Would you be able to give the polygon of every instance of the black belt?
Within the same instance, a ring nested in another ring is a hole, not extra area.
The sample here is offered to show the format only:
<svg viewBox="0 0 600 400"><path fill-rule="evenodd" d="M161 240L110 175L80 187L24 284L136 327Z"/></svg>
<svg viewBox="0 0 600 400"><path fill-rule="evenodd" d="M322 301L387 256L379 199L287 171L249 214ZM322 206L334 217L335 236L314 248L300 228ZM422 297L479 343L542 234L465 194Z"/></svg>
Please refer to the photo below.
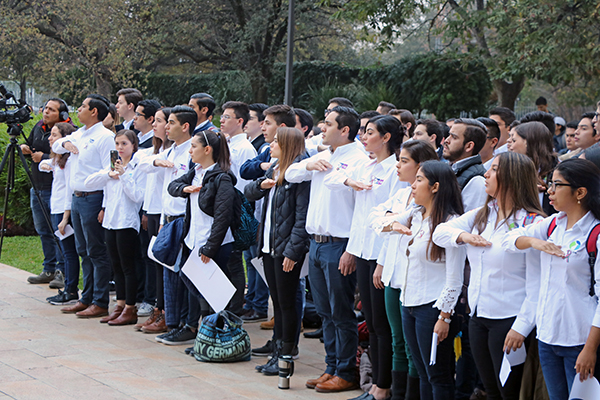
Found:
<svg viewBox="0 0 600 400"><path fill-rule="evenodd" d="M181 218L185 216L185 214L181 214L183 215L173 216L165 216L167 224L179 218Z"/></svg>
<svg viewBox="0 0 600 400"><path fill-rule="evenodd" d="M89 192L85 192L75 191L73 192L76 197L88 197L86 196L102 193L104 192L102 190L98 190L96 191Z"/></svg>
<svg viewBox="0 0 600 400"><path fill-rule="evenodd" d="M330 236L320 235L313 235L312 237L315 242L318 243L338 242L343 242L349 240L346 238L339 238Z"/></svg>

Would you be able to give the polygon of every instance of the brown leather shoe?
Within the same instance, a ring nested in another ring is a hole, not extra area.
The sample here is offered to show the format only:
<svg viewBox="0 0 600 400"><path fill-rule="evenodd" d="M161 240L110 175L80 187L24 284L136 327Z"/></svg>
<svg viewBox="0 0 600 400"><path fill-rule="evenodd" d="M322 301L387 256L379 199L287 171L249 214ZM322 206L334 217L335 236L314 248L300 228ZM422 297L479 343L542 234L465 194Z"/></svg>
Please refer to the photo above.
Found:
<svg viewBox="0 0 600 400"><path fill-rule="evenodd" d="M327 381L333 378L334 376L330 374L326 373L325 373L320 376L320 377L315 379L311 379L306 382L306 387L313 389L319 384Z"/></svg>
<svg viewBox="0 0 600 400"><path fill-rule="evenodd" d="M130 307L126 306L120 316L117 318L108 322L109 326L127 325L132 324L136 324L138 319L137 312L137 307L134 306Z"/></svg>
<svg viewBox="0 0 600 400"><path fill-rule="evenodd" d="M80 301L79 300L76 304L71 306L62 308L60 312L67 313L76 313L84 310L88 308L89 306L85 304Z"/></svg>
<svg viewBox="0 0 600 400"><path fill-rule="evenodd" d="M168 328L165 321L165 314L163 310L158 316L156 320L152 324L142 327L141 330L144 333L154 333L154 334L158 333L167 332Z"/></svg>
<svg viewBox="0 0 600 400"><path fill-rule="evenodd" d="M76 313L77 317L82 318L92 318L101 317L107 315L108 315L108 308L102 308L94 304L93 304L84 310Z"/></svg>
<svg viewBox="0 0 600 400"><path fill-rule="evenodd" d="M141 331L144 326L147 326L155 322L161 312L157 309L159 308L154 308L151 313L147 320L145 322L134 325L134 329L138 331Z"/></svg>
<svg viewBox="0 0 600 400"><path fill-rule="evenodd" d="M343 379L335 375L334 377L324 382L317 384L315 388L316 392L322 392L326 393L333 392L339 392L358 389L359 385L355 382L350 382Z"/></svg>
<svg viewBox="0 0 600 400"><path fill-rule="evenodd" d="M106 323L115 319L119 317L123 311L124 307L119 305L116 305L112 312L107 316L100 319L100 323Z"/></svg>
<svg viewBox="0 0 600 400"><path fill-rule="evenodd" d="M273 330L274 328L274 317L273 317L268 321L262 322L260 325L260 329L269 330Z"/></svg>

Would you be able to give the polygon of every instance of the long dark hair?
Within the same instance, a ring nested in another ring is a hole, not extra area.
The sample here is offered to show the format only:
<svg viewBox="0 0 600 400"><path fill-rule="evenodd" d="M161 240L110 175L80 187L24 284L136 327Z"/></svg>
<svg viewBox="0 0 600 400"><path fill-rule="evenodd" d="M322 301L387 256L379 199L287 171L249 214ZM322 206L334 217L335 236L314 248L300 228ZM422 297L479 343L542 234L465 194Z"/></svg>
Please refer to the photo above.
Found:
<svg viewBox="0 0 600 400"><path fill-rule="evenodd" d="M515 132L524 139L527 143L526 155L531 158L538 172L539 177L543 180L551 173L557 163L557 159L553 152L552 135L546 125L540 122L533 121L522 123L515 128Z"/></svg>
<svg viewBox="0 0 600 400"><path fill-rule="evenodd" d="M56 127L60 133L62 137L64 137L76 131L76 128L72 125L68 123L63 122L55 123L55 127ZM55 163L63 170L65 166L70 153L66 153L61 155L58 155L52 152L51 156L52 156Z"/></svg>
<svg viewBox="0 0 600 400"><path fill-rule="evenodd" d="M448 220L450 216L457 215L462 215L464 211L463 206L460 188L457 181L456 176L449 165L440 161L426 161L421 164L420 169L429 182L430 187L437 183L439 184L437 192L433 194L433 198L432 209L430 215L430 237L427 250L428 252L428 259L432 261L439 261L444 257L445 253L444 248L438 246L432 241L432 237L435 227Z"/></svg>
<svg viewBox="0 0 600 400"><path fill-rule="evenodd" d="M474 226L480 233L484 231L487 224L490 210L487 205L492 201L494 197L498 200L498 205L503 208L506 221L518 211L523 209L530 213L534 213L544 217L547 215L541 210L539 199L537 185L537 172L533 162L528 156L513 152L505 152L497 156L498 162L498 168L496 173L497 185L497 193L493 196L488 195L486 203L476 214ZM506 206L508 198L512 200L512 208L507 211Z"/></svg>
<svg viewBox="0 0 600 400"><path fill-rule="evenodd" d="M205 147L208 145L213 148L212 157L214 162L217 163L224 172L229 172L231 163L230 160L230 153L226 138L219 132L214 132L210 130L198 131L195 136L197 137L201 145Z"/></svg>
<svg viewBox="0 0 600 400"><path fill-rule="evenodd" d="M569 184L572 185L571 190L573 194L577 188L586 188L588 193L581 201L584 208L592 212L596 219L600 219L600 170L593 162L586 160L577 158L573 158L560 163L556 169Z"/></svg>
<svg viewBox="0 0 600 400"><path fill-rule="evenodd" d="M387 143L387 149L390 155L394 154L398 156L402 145L402 141L406 130L397 118L389 115L378 115L369 119L368 124L374 124L380 136L383 137L386 133L390 133L390 138Z"/></svg>

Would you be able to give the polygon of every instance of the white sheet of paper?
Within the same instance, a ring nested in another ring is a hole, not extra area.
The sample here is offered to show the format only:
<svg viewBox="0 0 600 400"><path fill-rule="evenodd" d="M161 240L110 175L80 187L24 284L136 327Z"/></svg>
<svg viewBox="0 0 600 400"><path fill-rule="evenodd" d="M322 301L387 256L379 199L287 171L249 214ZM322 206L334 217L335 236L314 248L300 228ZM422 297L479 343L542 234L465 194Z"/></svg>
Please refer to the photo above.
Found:
<svg viewBox="0 0 600 400"><path fill-rule="evenodd" d="M190 253L189 257L182 269L183 273L187 276L210 305L215 312L222 311L227 305L235 292L236 289L216 263L212 259L207 263L202 262L197 250L193 249Z"/></svg>
<svg viewBox="0 0 600 400"><path fill-rule="evenodd" d="M172 271L174 271L174 266L170 266L161 262L157 260L152 251L152 249L156 240L156 236L152 236L152 237L149 244L147 253L149 258L153 261L171 270Z"/></svg>
<svg viewBox="0 0 600 400"><path fill-rule="evenodd" d="M499 375L500 382L502 386L504 386L510 374L511 370L510 362L509 361L505 352L504 354Z"/></svg>
<svg viewBox="0 0 600 400"><path fill-rule="evenodd" d="M268 283L265 275L264 268L263 259L261 258L256 257L251 260L251 263L259 274L268 288Z"/></svg>
<svg viewBox="0 0 600 400"><path fill-rule="evenodd" d="M504 386L510 374L512 367L519 365L524 363L527 355L525 346L521 346L521 348L519 348L515 351L512 351L508 354L504 353L500 372L499 376L502 386Z"/></svg>
<svg viewBox="0 0 600 400"><path fill-rule="evenodd" d="M303 278L307 276L308 275L309 267L309 259L308 254L306 254L304 260L301 271L300 276L300 278Z"/></svg>
<svg viewBox="0 0 600 400"><path fill-rule="evenodd" d="M594 377L589 378L583 382L580 382L579 374L576 374L574 379L569 398L569 400L595 400L600 399L600 384L596 378Z"/></svg>
<svg viewBox="0 0 600 400"><path fill-rule="evenodd" d="M61 234L59 230L57 230L53 233L61 240L62 240L74 234L74 231L71 225L67 224L65 227L65 235Z"/></svg>
<svg viewBox="0 0 600 400"><path fill-rule="evenodd" d="M434 332L432 336L432 342L430 360L429 365L431 366L436 364L437 352L437 347L438 337L437 333Z"/></svg>

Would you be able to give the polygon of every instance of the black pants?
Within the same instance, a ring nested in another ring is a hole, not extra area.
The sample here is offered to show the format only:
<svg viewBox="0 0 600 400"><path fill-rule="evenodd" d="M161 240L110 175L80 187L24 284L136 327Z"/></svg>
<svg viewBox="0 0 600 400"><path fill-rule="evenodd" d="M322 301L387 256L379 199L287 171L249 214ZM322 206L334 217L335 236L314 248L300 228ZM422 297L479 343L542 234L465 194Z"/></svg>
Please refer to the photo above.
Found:
<svg viewBox="0 0 600 400"><path fill-rule="evenodd" d="M160 311L164 310L164 291L163 266L151 260L148 262L155 266L156 292L156 306ZM147 214L148 222L148 231L147 231L149 239L153 236L157 236L158 234L160 223L160 214Z"/></svg>
<svg viewBox="0 0 600 400"><path fill-rule="evenodd" d="M370 355L372 363L373 382L378 388L387 389L391 388L393 350L391 328L386 314L384 289L375 289L373 282L373 274L377 265L376 260L368 260L357 258L356 263L357 279L361 297L362 309L366 322L369 333Z"/></svg>
<svg viewBox="0 0 600 400"><path fill-rule="evenodd" d="M304 259L299 260L290 272L283 272L283 263L284 257L273 257L263 253L263 259L265 275L273 303L274 311L274 338L283 342L282 354L287 356L291 354L296 344L298 329L298 317L296 304L297 292L301 270Z"/></svg>
<svg viewBox="0 0 600 400"><path fill-rule="evenodd" d="M117 300L125 300L126 304L132 306L136 305L137 285L136 264L135 262L136 250L139 245L138 232L132 228L116 230L105 229L105 239L108 252L111 260L114 273Z"/></svg>
<svg viewBox="0 0 600 400"><path fill-rule="evenodd" d="M524 364L519 365L511 368L511 372L504 386L502 386L499 380L499 375L503 357L503 348L506 336L513 324L516 317L501 319L494 319L482 318L475 315L470 318L469 329L472 353L481 379L485 388L488 400L518 400L521 384ZM529 337L524 344L529 345Z"/></svg>
<svg viewBox="0 0 600 400"><path fill-rule="evenodd" d="M234 286L236 290L229 304L227 309L237 315L242 315L244 311L243 308L246 281L243 263L243 252L240 250L232 250L228 261L226 274L228 278Z"/></svg>

